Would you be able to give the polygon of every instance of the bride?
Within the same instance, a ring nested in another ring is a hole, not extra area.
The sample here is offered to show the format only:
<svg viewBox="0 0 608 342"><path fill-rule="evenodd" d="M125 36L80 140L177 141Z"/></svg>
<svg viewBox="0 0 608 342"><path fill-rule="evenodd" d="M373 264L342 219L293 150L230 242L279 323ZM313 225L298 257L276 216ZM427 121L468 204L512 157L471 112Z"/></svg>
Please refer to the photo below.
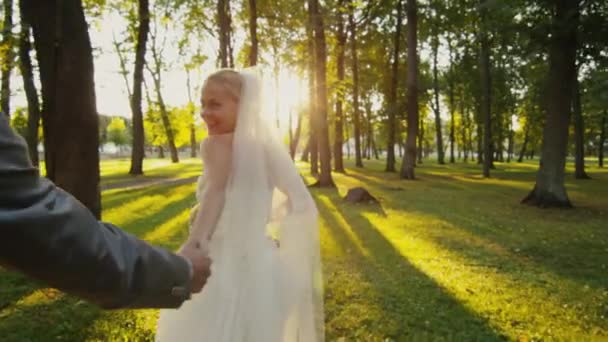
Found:
<svg viewBox="0 0 608 342"><path fill-rule="evenodd" d="M209 137L201 143L201 149L205 170L199 181L197 192L198 207L193 210L190 234L187 244L207 249L213 262L212 275L203 291L177 310L161 310L156 341L266 342L297 341L309 342L324 341L324 331L322 287L317 211L313 200L290 157L273 130L269 113L262 108L263 101L261 77L252 71L238 71L223 69L209 76L203 87L201 100L202 116L209 130Z"/></svg>

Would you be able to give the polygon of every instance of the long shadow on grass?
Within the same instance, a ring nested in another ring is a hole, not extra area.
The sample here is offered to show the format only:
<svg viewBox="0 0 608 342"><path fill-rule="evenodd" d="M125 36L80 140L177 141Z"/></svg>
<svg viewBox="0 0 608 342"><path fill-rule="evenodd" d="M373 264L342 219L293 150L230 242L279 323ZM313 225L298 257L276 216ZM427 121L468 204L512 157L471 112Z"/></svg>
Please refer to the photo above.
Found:
<svg viewBox="0 0 608 342"><path fill-rule="evenodd" d="M485 319L465 307L442 287L402 257L396 249L362 216L342 215L352 230L369 251L369 255L365 255L358 249L334 215L331 208L319 200L320 212L329 232L339 245L351 251L348 257L380 297L377 304L382 306L386 320L392 320L397 323L392 331L379 332L389 337L407 340L419 339L432 340L441 338L451 340L471 340L498 341L506 339L490 328ZM333 201L339 201L336 195L326 194ZM371 330L381 322L369 322Z"/></svg>
<svg viewBox="0 0 608 342"><path fill-rule="evenodd" d="M60 298L43 304L34 304L15 308L13 312L0 320L0 339L4 342L15 342L30 341L34 342L61 341L80 341L86 339L86 331L101 314L101 310L89 304L81 302L74 298L60 295Z"/></svg>
<svg viewBox="0 0 608 342"><path fill-rule="evenodd" d="M381 193L385 207L398 211L417 212L438 218L477 236L502 246L507 250L514 251L552 272L558 275L599 288L605 288L608 281L608 272L604 271L608 264L608 260L605 256L606 241L608 236L605 230L592 228L601 225L602 216L606 214L605 210L598 208L581 208L565 212L558 210L543 210L520 205L517 201L520 190L509 186L494 184L467 182L442 177L427 180L430 184L424 196L420 196L420 192L410 193L407 188L409 183L387 182L380 173L363 174L359 171L349 169L349 176L369 185L373 192ZM453 249L462 243L442 238L435 241L448 249ZM455 251L469 257L478 257L478 251L458 248ZM531 216L539 223L525 227L530 223L517 216ZM492 251L486 249L487 257L496 258ZM594 235L596 239L590 239L583 234ZM400 191L389 191L391 187L396 187ZM511 263L515 261L502 258L504 262ZM547 237L551 237L551 243L546 242ZM504 205L497 205L500 201L504 201ZM424 179L428 179L429 175L423 175ZM435 230L448 228L435 227ZM584 187L593 187L592 183ZM592 227L583 227L590 223ZM602 194L594 194L598 198ZM556 233L560 239L555 239Z"/></svg>

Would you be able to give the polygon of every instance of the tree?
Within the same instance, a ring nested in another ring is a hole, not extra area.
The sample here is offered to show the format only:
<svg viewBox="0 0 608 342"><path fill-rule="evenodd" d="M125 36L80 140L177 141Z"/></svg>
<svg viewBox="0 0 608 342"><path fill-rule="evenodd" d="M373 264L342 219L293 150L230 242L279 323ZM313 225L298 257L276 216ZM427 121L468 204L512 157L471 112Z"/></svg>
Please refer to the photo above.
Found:
<svg viewBox="0 0 608 342"><path fill-rule="evenodd" d="M584 136L584 126L582 109L580 85L578 78L578 72L575 72L575 76L573 81L572 112L574 119L575 156L575 179L590 179L585 170Z"/></svg>
<svg viewBox="0 0 608 342"><path fill-rule="evenodd" d="M13 27L13 0L3 0L3 7L4 17L2 29L2 41L0 44L0 56L1 78L0 101L0 110L10 116L10 82L14 56L14 40L12 31Z"/></svg>
<svg viewBox="0 0 608 342"><path fill-rule="evenodd" d="M483 118L484 127L483 132L483 149L484 153L483 168L483 177L490 177L490 170L493 164L492 134L491 133L492 122L491 117L491 86L490 63L490 49L487 36L489 30L488 25L487 14L488 10L486 0L480 0L479 6L481 26L479 30L480 60L481 107Z"/></svg>
<svg viewBox="0 0 608 342"><path fill-rule="evenodd" d="M565 188L564 179L571 100L573 95L573 82L576 72L577 35L579 20L579 1L565 0L558 0L552 5L553 11L551 37L549 52L549 70L547 83L549 100L546 106L546 120L543 132L543 138L540 167L538 171L534 188L522 202L526 204L542 207L572 207Z"/></svg>
<svg viewBox="0 0 608 342"><path fill-rule="evenodd" d="M234 63L232 51L232 27L230 9L230 0L217 0L217 10L218 16L217 16L219 35L219 61L222 68L234 68Z"/></svg>
<svg viewBox="0 0 608 342"><path fill-rule="evenodd" d="M122 146L123 146L129 143L129 138L130 138L128 134L127 129L125 122L122 118L114 117L110 122L106 128L107 134L107 140L112 143L120 150Z"/></svg>
<svg viewBox="0 0 608 342"><path fill-rule="evenodd" d="M249 0L249 8L250 20L249 25L251 41L251 45L249 61L249 65L253 66L257 65L258 53L258 49L257 26L257 9L256 0Z"/></svg>
<svg viewBox="0 0 608 342"><path fill-rule="evenodd" d="M316 84L316 111L315 116L317 117L316 124L320 162L320 172L318 185L322 187L331 187L335 186L331 175L331 160L327 119L327 97L326 74L326 51L325 30L322 13L318 0L308 0L308 5L310 6L312 18L312 26L314 34L315 68L316 72L315 76Z"/></svg>
<svg viewBox="0 0 608 342"><path fill-rule="evenodd" d="M40 110L40 106L38 94L34 80L33 69L30 55L31 45L30 37L31 35L31 27L23 18L25 15L24 0L19 0L19 7L22 18L21 23L21 30L19 40L19 65L22 76L28 107L28 120L27 131L25 138L27 142L31 160L34 166L39 166L38 150L39 136Z"/></svg>
<svg viewBox="0 0 608 342"><path fill-rule="evenodd" d="M353 82L353 114L355 149L355 158L357 167L363 167L361 152L361 126L359 102L359 68L357 42L357 25L354 18L354 13L355 9L351 2L349 17L350 35Z"/></svg>
<svg viewBox="0 0 608 342"><path fill-rule="evenodd" d="M337 52L337 83L335 115L334 170L337 172L345 172L343 161L343 155L342 151L344 143L344 132L343 134L344 123L343 102L345 91L345 53L347 36L344 23L344 16L343 14L345 2L344 0L340 0L338 5L336 38L337 44L336 48ZM357 56L353 56L353 70L354 68L354 60ZM352 51L356 55L356 50L354 47ZM356 38L350 37L352 41Z"/></svg>
<svg viewBox="0 0 608 342"><path fill-rule="evenodd" d="M396 136L396 128L397 124L396 119L396 113L398 109L397 101L399 61L402 19L402 0L397 0L396 29L394 41L394 45L392 65L392 79L389 97L388 124L387 155L386 172L395 172L395 153L394 148Z"/></svg>
<svg viewBox="0 0 608 342"><path fill-rule="evenodd" d="M417 149L416 144L419 124L418 101L418 65L417 42L417 7L416 0L407 0L406 17L407 15L407 38L408 58L407 81L407 125L408 123L406 144L401 171L401 178L406 179L415 179L414 169L416 162L416 155Z"/></svg>
<svg viewBox="0 0 608 342"><path fill-rule="evenodd" d="M101 207L99 185L98 120L95 97L92 48L81 0L52 0L44 1L24 0L25 20L33 29L42 87L43 108L42 113L45 148L46 173L48 178L80 200L98 219L101 215Z"/></svg>
<svg viewBox="0 0 608 342"><path fill-rule="evenodd" d="M133 90L130 99L130 104L132 115L132 134L133 138L132 145L131 164L129 174L135 175L139 175L143 174L144 142L144 132L142 102L142 94L143 72L145 62L146 46L148 37L150 22L149 4L148 0L138 0L138 17L139 23L137 31L137 40L135 48L136 52L133 75Z"/></svg>
<svg viewBox="0 0 608 342"><path fill-rule="evenodd" d="M432 35L431 42L431 46L433 58L433 78L434 102L433 111L435 115L435 125L437 149L438 164L444 164L444 151L442 129L442 125L440 116L439 95L438 57L439 43L439 30L440 32L439 22L441 19L439 2L436 0L432 2L433 12Z"/></svg>

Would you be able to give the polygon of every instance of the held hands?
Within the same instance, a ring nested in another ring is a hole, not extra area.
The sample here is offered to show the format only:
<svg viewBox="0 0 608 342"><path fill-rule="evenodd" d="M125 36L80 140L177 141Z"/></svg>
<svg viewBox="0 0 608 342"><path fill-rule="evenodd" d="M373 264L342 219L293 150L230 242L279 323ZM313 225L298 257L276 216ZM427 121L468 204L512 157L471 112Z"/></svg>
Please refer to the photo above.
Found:
<svg viewBox="0 0 608 342"><path fill-rule="evenodd" d="M211 260L209 257L208 248L197 241L187 241L180 249L177 254L182 256L189 260L192 264L193 271L192 278L192 292L197 293L201 292L208 279L211 274L210 265L211 267Z"/></svg>

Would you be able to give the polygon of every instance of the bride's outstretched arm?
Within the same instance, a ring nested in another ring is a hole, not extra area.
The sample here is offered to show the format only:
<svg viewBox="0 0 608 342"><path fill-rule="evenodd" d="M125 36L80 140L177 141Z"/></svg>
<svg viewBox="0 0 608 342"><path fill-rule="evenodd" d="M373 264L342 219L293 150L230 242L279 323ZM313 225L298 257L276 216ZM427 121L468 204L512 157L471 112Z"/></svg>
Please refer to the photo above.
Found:
<svg viewBox="0 0 608 342"><path fill-rule="evenodd" d="M201 151L205 157L205 182L202 192L198 198L199 203L191 223L189 242L205 245L212 236L224 206L225 200L225 192L230 172L231 156L231 137L225 136L213 137L205 141L202 145Z"/></svg>

